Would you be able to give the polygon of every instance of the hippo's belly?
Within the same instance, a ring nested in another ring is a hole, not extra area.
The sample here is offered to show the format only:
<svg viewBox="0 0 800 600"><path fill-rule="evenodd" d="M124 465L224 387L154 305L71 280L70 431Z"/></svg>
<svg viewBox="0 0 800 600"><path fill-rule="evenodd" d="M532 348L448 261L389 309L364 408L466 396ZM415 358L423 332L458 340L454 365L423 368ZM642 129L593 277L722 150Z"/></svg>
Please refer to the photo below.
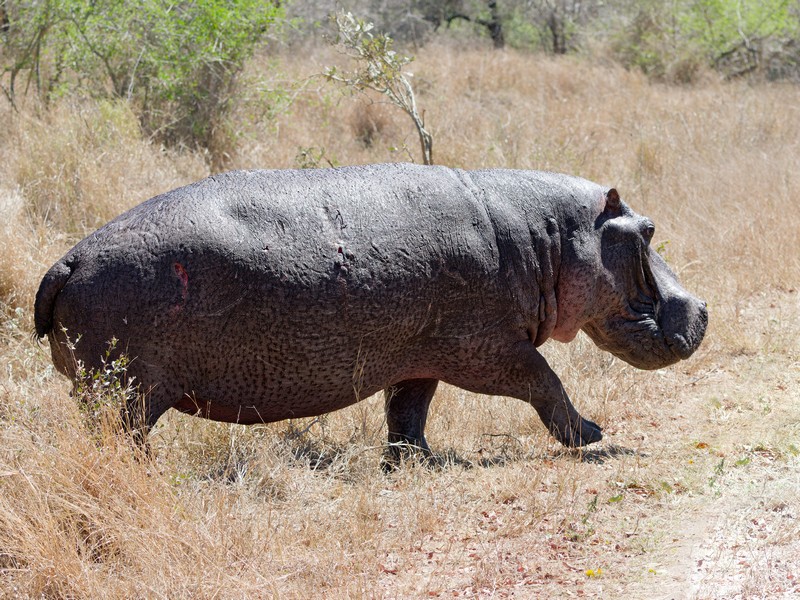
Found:
<svg viewBox="0 0 800 600"><path fill-rule="evenodd" d="M174 375L181 378L185 396L176 408L189 412L199 411L210 418L231 422L269 422L292 418L316 415L345 407L369 396L404 377L410 362L389 346L362 345L360 353L357 340L339 338L319 340L317 344L309 344L307 340L265 336L261 339L241 340L219 339L212 351L199 353L196 357L186 356L179 361L185 373Z"/></svg>

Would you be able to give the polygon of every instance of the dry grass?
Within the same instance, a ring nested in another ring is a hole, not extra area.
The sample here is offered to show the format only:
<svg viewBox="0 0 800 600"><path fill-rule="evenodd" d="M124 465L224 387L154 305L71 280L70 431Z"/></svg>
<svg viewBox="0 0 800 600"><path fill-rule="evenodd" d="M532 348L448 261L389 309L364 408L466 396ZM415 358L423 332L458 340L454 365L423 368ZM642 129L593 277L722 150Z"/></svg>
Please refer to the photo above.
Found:
<svg viewBox="0 0 800 600"><path fill-rule="evenodd" d="M9 132L0 139L0 299L5 309L0 321L0 595L5 597L96 598L491 597L559 597L569 595L632 597L769 597L799 589L800 352L800 216L800 116L796 87L708 81L691 88L656 85L611 65L441 46L425 48L413 66L420 104L435 135L434 158L439 163L470 168L498 166L566 171L616 186L638 211L655 219L656 238L687 287L710 301L711 323L706 343L692 360L663 371L643 374L596 350L583 336L568 346L548 344L543 349L583 413L604 425L607 440L583 453L564 451L547 437L533 410L514 400L480 397L443 386L432 407L427 439L452 465L432 472L410 463L388 477L378 467L385 430L379 397L323 418L246 428L169 415L155 431L152 458L136 457L122 437L93 442L63 380L54 374L45 350L30 344L32 297L43 271L78 237L134 203L207 173L203 156L169 154L141 139L124 106L65 102L44 118L0 107ZM412 124L399 112L367 105L313 80L275 121L262 122L252 107L241 106L229 126L239 141L230 167L290 167L302 151L339 164L405 160L419 152ZM300 80L339 58L326 49L269 58L276 80Z"/></svg>

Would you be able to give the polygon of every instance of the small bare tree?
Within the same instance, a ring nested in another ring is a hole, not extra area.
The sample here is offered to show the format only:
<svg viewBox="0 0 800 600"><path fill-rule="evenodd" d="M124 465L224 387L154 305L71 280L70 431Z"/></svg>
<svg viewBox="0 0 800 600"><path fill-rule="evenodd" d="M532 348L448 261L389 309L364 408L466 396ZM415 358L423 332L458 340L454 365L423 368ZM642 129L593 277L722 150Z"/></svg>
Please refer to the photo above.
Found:
<svg viewBox="0 0 800 600"><path fill-rule="evenodd" d="M414 58L397 54L392 48L393 40L385 34L372 34L373 25L355 17L350 13L340 12L332 17L337 29L337 36L334 43L343 49L344 53L355 61L357 67L351 72L344 72L334 67L327 68L324 73L328 80L340 83L351 89L359 91L372 90L385 96L390 102L404 111L413 121L418 133L424 165L433 164L432 153L433 137L425 128L424 117L418 111L414 92L409 79L412 75L403 71L404 66L410 63Z"/></svg>

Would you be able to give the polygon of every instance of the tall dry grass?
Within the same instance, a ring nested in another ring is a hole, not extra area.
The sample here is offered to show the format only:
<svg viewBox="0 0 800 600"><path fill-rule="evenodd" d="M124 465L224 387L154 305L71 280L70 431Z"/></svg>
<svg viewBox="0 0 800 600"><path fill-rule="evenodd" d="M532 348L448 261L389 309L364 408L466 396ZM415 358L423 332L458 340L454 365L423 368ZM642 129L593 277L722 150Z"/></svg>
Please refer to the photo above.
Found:
<svg viewBox="0 0 800 600"><path fill-rule="evenodd" d="M6 597L103 598L421 597L429 594L526 596L532 590L626 591L645 584L625 571L639 567L663 545L673 506L685 510L715 488L708 481L720 457L691 444L725 430L714 450L763 460L755 445L741 446L750 420L762 419L756 437L787 474L800 433L790 420L768 413L750 394L778 402L780 393L799 382L779 366L797 364L796 288L800 279L800 227L796 199L800 194L800 108L797 87L708 80L693 87L659 86L610 64L445 46L426 47L412 66L419 103L435 136L434 161L464 168L503 167L565 171L615 186L636 210L656 220L656 243L687 286L709 301L711 320L707 341L694 359L659 373L640 373L597 351L583 336L568 346L548 344L543 349L583 413L604 425L609 442L585 454L562 452L547 436L534 411L515 400L480 397L444 386L433 403L427 438L454 466L433 472L410 463L388 477L378 467L385 430L379 397L323 418L246 428L168 414L152 436L152 457L137 457L122 436L95 442L43 349L30 343L32 296L46 267L82 235L140 200L207 174L205 156L167 152L142 138L125 106L66 100L44 116L0 108L8 132L0 138L0 299L4 309L0 325L0 594ZM238 108L228 126L238 143L230 151L230 167L293 167L299 162L350 164L419 158L411 121L389 106L375 107L312 79L274 119L266 119L248 103ZM304 79L340 58L326 48L254 60L252 71L270 69L273 87ZM735 387L735 370L750 374L752 391ZM615 577L589 578L584 572L601 566ZM780 489L775 497L792 508L797 500ZM771 590L762 578L749 581L756 591Z"/></svg>

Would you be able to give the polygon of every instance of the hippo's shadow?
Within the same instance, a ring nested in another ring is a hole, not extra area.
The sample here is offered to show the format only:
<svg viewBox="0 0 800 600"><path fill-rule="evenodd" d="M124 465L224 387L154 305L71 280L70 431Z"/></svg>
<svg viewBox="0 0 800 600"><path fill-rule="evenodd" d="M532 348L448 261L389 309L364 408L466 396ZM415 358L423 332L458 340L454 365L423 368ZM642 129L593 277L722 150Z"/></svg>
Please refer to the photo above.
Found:
<svg viewBox="0 0 800 600"><path fill-rule="evenodd" d="M610 460L616 459L623 456L633 456L646 457L647 454L637 450L614 444L605 444L601 446L588 448L562 448L547 455L550 458L574 457L584 463L603 464Z"/></svg>
<svg viewBox="0 0 800 600"><path fill-rule="evenodd" d="M352 452L350 445L334 443L327 440L323 441L313 440L304 440L303 442L291 444L287 449L291 460L296 464L306 466L309 470L326 472L339 471L345 467Z"/></svg>
<svg viewBox="0 0 800 600"><path fill-rule="evenodd" d="M380 466L385 473L393 472L407 462L418 464L433 470L486 468L501 467L525 461L533 462L558 459L571 459L586 463L599 464L625 456L648 456L639 450L609 443L581 448L560 448L534 452L526 451L522 442L512 435L485 434L491 440L500 439L499 445L489 441L472 454L479 455L475 458L469 458L452 447L429 453L411 452L399 461L388 458L389 444L384 446ZM345 477L354 455L361 452L353 450L357 443L354 439L344 443L321 437L309 435L307 428L301 431L291 429L283 435L283 448L295 464L303 465L312 471L326 472ZM375 451L377 447L373 446L367 450Z"/></svg>
<svg viewBox="0 0 800 600"><path fill-rule="evenodd" d="M485 455L475 460L470 460L460 457L454 450L447 450L443 456L437 456L439 466L460 466L466 468L486 468L501 467L524 461L537 462L535 461L569 458L576 459L584 463L603 464L610 460L625 456L635 456L644 457L648 455L638 450L614 444L605 444L599 447L583 448L560 448L556 450L538 453L522 453L518 451L506 452Z"/></svg>

